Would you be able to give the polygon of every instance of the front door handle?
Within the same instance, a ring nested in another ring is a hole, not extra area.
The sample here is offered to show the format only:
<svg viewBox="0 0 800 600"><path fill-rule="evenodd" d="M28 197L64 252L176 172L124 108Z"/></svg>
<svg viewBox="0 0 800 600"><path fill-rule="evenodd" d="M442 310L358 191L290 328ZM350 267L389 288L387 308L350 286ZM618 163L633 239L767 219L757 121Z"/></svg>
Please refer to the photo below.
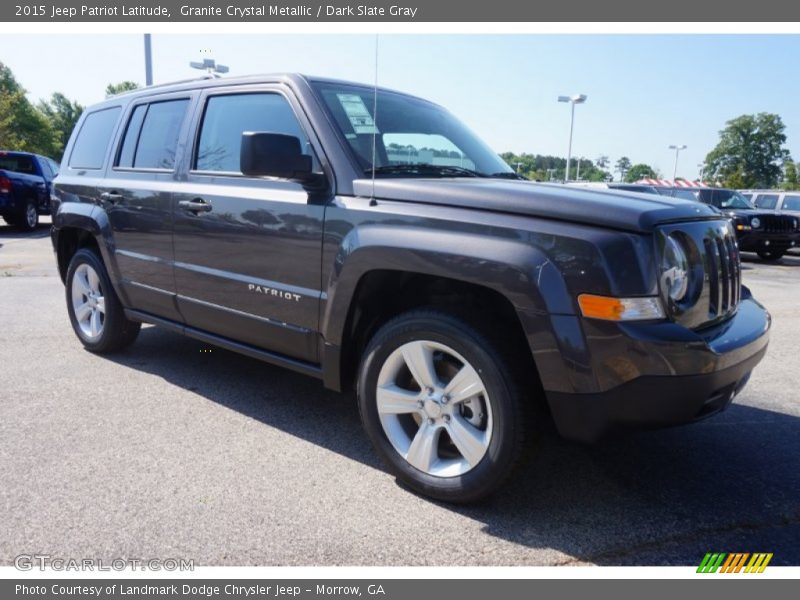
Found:
<svg viewBox="0 0 800 600"><path fill-rule="evenodd" d="M209 212L213 209L212 204L201 198L195 198L191 200L182 200L178 202L178 205L189 212L196 213Z"/></svg>
<svg viewBox="0 0 800 600"><path fill-rule="evenodd" d="M104 192L100 194L101 200L109 202L113 204L122 200L123 199L123 195L116 192Z"/></svg>

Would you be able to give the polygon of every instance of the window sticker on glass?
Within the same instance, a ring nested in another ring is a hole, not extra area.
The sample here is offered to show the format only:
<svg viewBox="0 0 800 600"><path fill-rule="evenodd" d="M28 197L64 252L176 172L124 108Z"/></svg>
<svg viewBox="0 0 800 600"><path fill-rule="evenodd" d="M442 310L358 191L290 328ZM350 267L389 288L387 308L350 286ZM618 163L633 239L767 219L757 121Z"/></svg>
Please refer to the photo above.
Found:
<svg viewBox="0 0 800 600"><path fill-rule="evenodd" d="M372 117L362 99L358 94L337 94L338 99L356 134L379 134Z"/></svg>

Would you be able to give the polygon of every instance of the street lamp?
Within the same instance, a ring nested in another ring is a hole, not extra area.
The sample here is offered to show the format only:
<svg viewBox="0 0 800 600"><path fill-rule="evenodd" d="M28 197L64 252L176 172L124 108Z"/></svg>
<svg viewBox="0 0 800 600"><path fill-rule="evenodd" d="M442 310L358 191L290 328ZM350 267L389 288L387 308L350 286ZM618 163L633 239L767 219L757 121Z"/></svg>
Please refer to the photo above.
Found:
<svg viewBox="0 0 800 600"><path fill-rule="evenodd" d="M669 149L675 150L675 159L673 177L673 181L675 180L677 175L677 171L678 159L680 151L687 148L687 145L683 144L684 145L669 145Z"/></svg>
<svg viewBox="0 0 800 600"><path fill-rule="evenodd" d="M216 64L215 60L211 58L205 58L200 62L195 62L193 61L189 63L192 68L206 71L210 75L217 77L221 74L229 72L229 67Z"/></svg>
<svg viewBox="0 0 800 600"><path fill-rule="evenodd" d="M578 94L580 95L566 96L558 96L558 102L571 103L571 114L570 127L568 151L565 175L565 183L569 181L569 177L571 157L572 141L573 136L574 118L575 105L584 103L588 97L584 94Z"/></svg>
<svg viewBox="0 0 800 600"><path fill-rule="evenodd" d="M702 183L704 179L705 170L706 166L705 163L700 163L697 165L699 169L699 181Z"/></svg>

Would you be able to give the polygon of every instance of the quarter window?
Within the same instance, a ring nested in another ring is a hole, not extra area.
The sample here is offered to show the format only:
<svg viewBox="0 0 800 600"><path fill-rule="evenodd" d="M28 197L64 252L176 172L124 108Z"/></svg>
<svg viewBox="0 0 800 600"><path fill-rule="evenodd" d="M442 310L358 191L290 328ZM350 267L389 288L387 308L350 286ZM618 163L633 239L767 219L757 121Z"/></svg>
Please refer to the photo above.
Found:
<svg viewBox="0 0 800 600"><path fill-rule="evenodd" d="M138 169L174 169L175 159L180 131L189 103L188 98L158 102L137 106L131 115L120 150L117 166Z"/></svg>
<svg viewBox="0 0 800 600"><path fill-rule="evenodd" d="M267 132L297 136L305 146L304 152L313 156L309 143L288 101L281 95L274 93L250 93L209 97L207 102L201 128L195 160L195 170L202 171L240 173L240 158L241 140L243 132Z"/></svg>
<svg viewBox="0 0 800 600"><path fill-rule="evenodd" d="M73 168L86 169L98 169L102 168L114 128L121 110L119 106L106 109L88 114L84 120L71 153L69 165Z"/></svg>

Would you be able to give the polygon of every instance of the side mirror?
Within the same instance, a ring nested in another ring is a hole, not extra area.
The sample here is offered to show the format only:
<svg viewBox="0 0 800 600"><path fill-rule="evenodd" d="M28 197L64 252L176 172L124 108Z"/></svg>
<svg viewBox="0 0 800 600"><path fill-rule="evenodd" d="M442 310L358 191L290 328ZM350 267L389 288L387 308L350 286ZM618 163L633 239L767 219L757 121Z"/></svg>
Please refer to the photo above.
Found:
<svg viewBox="0 0 800 600"><path fill-rule="evenodd" d="M240 170L244 175L258 177L263 176L274 177L302 182L310 181L313 177L311 156L302 154L301 141L296 136L265 132L244 132L242 136L240 156Z"/></svg>

